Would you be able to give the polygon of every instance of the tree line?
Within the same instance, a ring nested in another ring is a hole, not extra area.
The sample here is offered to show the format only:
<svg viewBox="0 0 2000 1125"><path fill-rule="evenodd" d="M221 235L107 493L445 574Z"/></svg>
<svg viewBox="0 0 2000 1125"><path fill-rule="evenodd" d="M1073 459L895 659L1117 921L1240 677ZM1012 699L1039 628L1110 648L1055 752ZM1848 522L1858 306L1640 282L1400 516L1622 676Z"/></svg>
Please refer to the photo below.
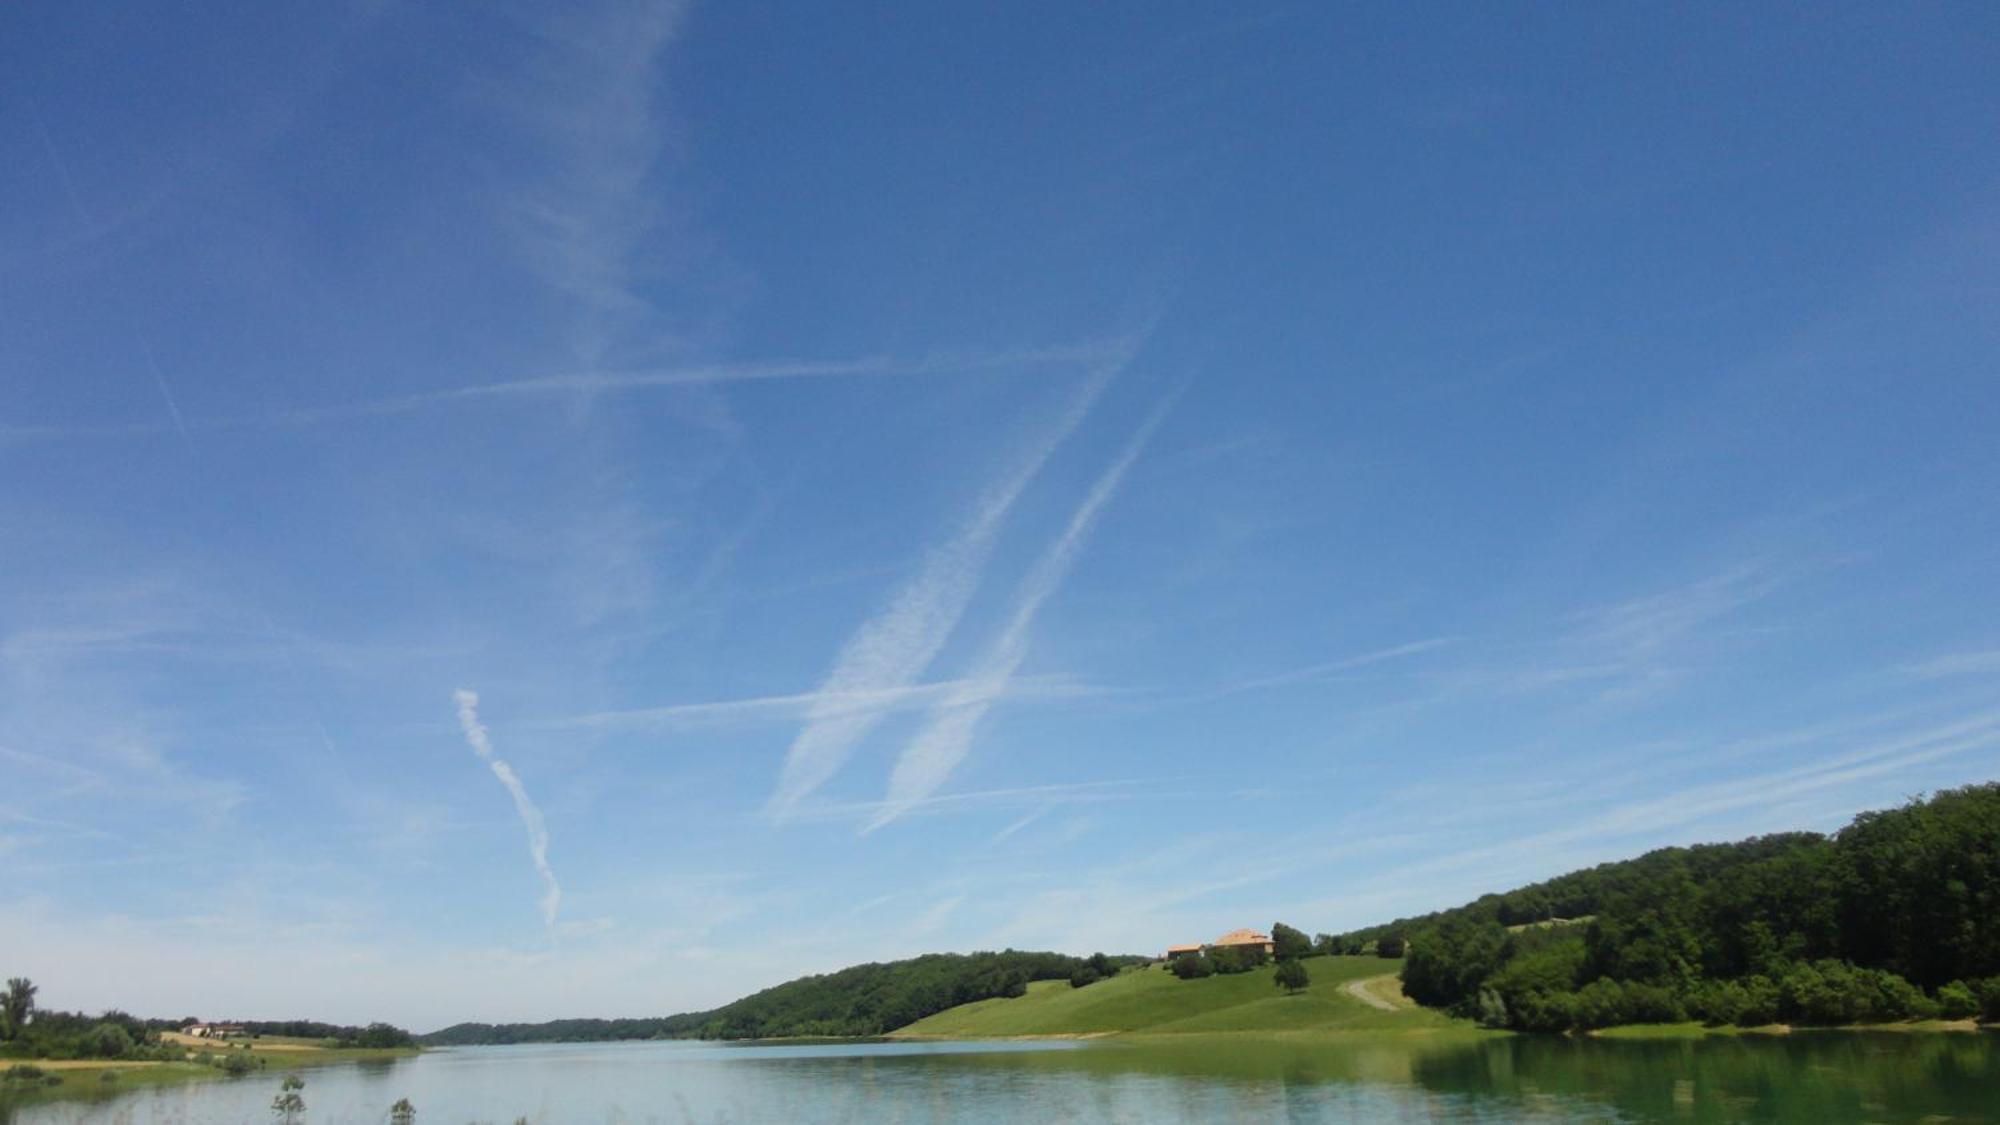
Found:
<svg viewBox="0 0 2000 1125"><path fill-rule="evenodd" d="M114 1008L98 1014L45 1009L38 1006L39 988L28 978L9 978L0 994L0 1058L29 1059L89 1059L143 1061L180 1061L188 1056L188 1048L163 1041L159 1033L183 1028L199 1020L143 1019ZM416 1041L408 1031L387 1023L374 1023L364 1027L305 1021L274 1021L241 1023L247 1035L282 1035L316 1039L330 1047L411 1047Z"/></svg>
<svg viewBox="0 0 2000 1125"><path fill-rule="evenodd" d="M218 1021L241 1027L246 1035L318 1039L339 1047L374 1048L408 1047L416 1045L415 1036L406 1030L386 1022L375 1022L364 1026L335 1024L306 1020L272 1021L226 1021ZM190 1021L185 1021L174 1026L185 1027Z"/></svg>
<svg viewBox="0 0 2000 1125"><path fill-rule="evenodd" d="M2000 783L1949 790L1898 809L1864 813L1834 834L1786 833L1725 844L1659 849L1632 860L1597 866L1448 910L1334 937L1340 946L1408 940L1403 988L1414 1000L1499 1027L1557 1032L1639 1022L1699 1021L1746 1026L1778 1022L1827 1025L1942 1017L2000 1020Z"/></svg>
<svg viewBox="0 0 2000 1125"><path fill-rule="evenodd" d="M640 1019L575 1019L513 1024L462 1023L420 1037L425 1044L445 1045L664 1038L741 1039L813 1036L866 1036L883 1034L938 1012L972 1001L1023 995L1030 981L1061 980L1081 988L1144 958L1098 954L1086 959L1057 953L1008 950L965 954L932 954L894 962L864 964L786 982L709 1011Z"/></svg>

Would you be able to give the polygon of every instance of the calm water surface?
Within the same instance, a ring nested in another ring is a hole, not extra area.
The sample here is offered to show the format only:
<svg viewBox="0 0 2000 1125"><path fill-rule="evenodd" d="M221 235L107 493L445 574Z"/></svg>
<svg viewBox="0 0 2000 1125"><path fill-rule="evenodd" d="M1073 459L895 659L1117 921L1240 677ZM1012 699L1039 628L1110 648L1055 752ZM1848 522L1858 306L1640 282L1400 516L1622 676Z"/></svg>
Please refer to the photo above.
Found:
<svg viewBox="0 0 2000 1125"><path fill-rule="evenodd" d="M1532 1038L1374 1037L1312 1042L1242 1038L1077 1043L855 1043L769 1046L663 1043L462 1048L391 1063L329 1067L305 1072L309 1123L382 1122L395 1098L411 1098L421 1125L530 1121L540 1125L596 1123L1101 1122L1364 1121L1481 1122L2000 1121L2000 1034L1829 1033L1652 1043ZM128 1093L93 1102L57 1101L0 1112L7 1125L267 1123L278 1074Z"/></svg>

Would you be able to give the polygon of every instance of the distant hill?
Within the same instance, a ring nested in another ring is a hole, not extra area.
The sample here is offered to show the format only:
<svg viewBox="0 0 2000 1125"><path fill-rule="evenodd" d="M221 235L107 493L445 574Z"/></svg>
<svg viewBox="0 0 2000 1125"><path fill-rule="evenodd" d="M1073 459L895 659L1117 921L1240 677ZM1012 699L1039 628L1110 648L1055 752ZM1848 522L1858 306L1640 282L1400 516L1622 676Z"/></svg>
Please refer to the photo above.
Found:
<svg viewBox="0 0 2000 1125"><path fill-rule="evenodd" d="M1057 953L1009 951L965 954L932 954L901 961L865 964L783 983L712 1010L645 1019L569 1019L527 1024L460 1023L420 1037L425 1045L458 1045L669 1038L740 1039L816 1036L877 1036L955 1006L980 1000L1024 995L1030 982L1095 977L1144 959L1130 956L1080 958Z"/></svg>

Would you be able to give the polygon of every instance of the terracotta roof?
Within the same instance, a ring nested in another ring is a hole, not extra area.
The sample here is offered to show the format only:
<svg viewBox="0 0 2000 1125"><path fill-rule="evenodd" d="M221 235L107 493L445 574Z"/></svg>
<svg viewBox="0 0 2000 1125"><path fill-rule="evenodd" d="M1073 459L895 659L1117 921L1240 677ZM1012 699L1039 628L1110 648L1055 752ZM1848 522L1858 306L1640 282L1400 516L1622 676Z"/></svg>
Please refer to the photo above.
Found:
<svg viewBox="0 0 2000 1125"><path fill-rule="evenodd" d="M1246 929L1238 929L1230 932L1219 938L1212 944L1218 946L1258 945L1272 943L1270 934Z"/></svg>
<svg viewBox="0 0 2000 1125"><path fill-rule="evenodd" d="M1199 952L1202 948L1201 944L1197 943L1170 945L1167 949L1168 955L1187 952Z"/></svg>

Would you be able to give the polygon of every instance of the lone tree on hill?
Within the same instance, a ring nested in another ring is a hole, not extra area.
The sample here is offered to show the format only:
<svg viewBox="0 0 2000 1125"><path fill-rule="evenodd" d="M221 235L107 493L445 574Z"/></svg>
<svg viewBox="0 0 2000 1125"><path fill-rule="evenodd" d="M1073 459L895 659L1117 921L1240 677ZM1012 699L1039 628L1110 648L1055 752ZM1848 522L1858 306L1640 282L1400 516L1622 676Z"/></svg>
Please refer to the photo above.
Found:
<svg viewBox="0 0 2000 1125"><path fill-rule="evenodd" d="M1287 959L1279 962L1274 974L1274 978L1276 985L1285 989L1288 994L1295 994L1307 988L1309 984L1309 974L1302 961L1295 959Z"/></svg>
<svg viewBox="0 0 2000 1125"><path fill-rule="evenodd" d="M1272 935L1275 957L1281 961L1309 956L1313 952L1311 939L1302 931L1281 922L1273 924Z"/></svg>

